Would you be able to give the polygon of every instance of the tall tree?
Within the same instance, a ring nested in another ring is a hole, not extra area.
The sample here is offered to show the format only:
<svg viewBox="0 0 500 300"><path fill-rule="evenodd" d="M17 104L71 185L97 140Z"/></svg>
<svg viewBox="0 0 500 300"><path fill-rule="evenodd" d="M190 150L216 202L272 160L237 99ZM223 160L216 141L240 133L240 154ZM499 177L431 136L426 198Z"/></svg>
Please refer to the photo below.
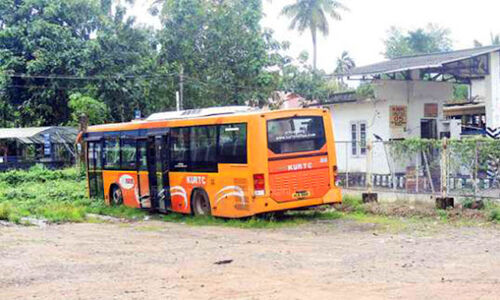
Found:
<svg viewBox="0 0 500 300"><path fill-rule="evenodd" d="M282 66L282 75L280 79L280 84L279 89L282 91L295 93L310 101L326 102L333 93L340 91L345 87L340 86L335 80L330 80L325 72L321 70L314 70L306 63L309 57L307 52L302 52L297 61L290 60Z"/></svg>
<svg viewBox="0 0 500 300"><path fill-rule="evenodd" d="M388 36L385 40L385 50L384 55L388 58L394 58L411 55L425 54L448 51L452 50L452 41L450 37L450 30L434 24L428 24L426 28L420 28L404 32L400 28L392 27L389 29Z"/></svg>
<svg viewBox="0 0 500 300"><path fill-rule="evenodd" d="M346 73L346 72L350 70L356 66L354 59L349 55L348 51L343 51L341 55L337 60L336 66L335 73L340 74Z"/></svg>
<svg viewBox="0 0 500 300"><path fill-rule="evenodd" d="M339 21L341 18L340 10L348 11L347 7L338 1L334 0L297 0L296 3L285 6L280 13L290 18L291 22L289 27L292 31L296 29L301 33L308 29L311 34L313 46L313 68L317 70L317 33L318 31L326 37L329 33L329 24L327 15L333 19Z"/></svg>
<svg viewBox="0 0 500 300"><path fill-rule="evenodd" d="M343 51L340 57L338 58L337 59L336 68L334 72L334 73L339 75L347 73L350 70L356 66L354 59L352 59L347 51ZM338 79L341 85L345 87L344 76L339 76Z"/></svg>
<svg viewBox="0 0 500 300"><path fill-rule="evenodd" d="M161 48L160 58L162 62L169 62L172 66L171 71L179 73L181 66L184 72L184 107L189 108L204 107L216 105L245 104L252 103L261 104L267 100L277 83L278 71L269 71L276 67L280 56L276 53L282 45L273 40L272 33L261 28L260 23L263 15L261 0L221 0L217 1L205 0L164 0L160 15L163 27L160 34Z"/></svg>
<svg viewBox="0 0 500 300"><path fill-rule="evenodd" d="M169 78L163 77L166 72L157 63L158 56L156 34L153 30L136 26L133 18L126 17L126 9L115 1L106 0L10 0L0 2L0 71L4 73L0 81L0 106L3 122L2 126L26 126L66 124L71 121L71 110L68 106L70 95L78 92L102 102L110 108L109 121L123 121L132 119L134 108L147 112L170 107L173 102L165 96L174 92L169 90Z"/></svg>
<svg viewBox="0 0 500 300"><path fill-rule="evenodd" d="M103 19L94 39L88 45L90 60L89 65L85 67L89 75L105 78L96 82L91 82L87 87L86 94L103 102L111 108L110 113L111 120L121 122L131 120L136 109L140 110L144 113L149 113L158 110L165 110L174 105L173 89L167 63L158 65L158 43L155 32L151 29L137 26L133 17L126 17L125 7L119 5L114 8L114 14Z"/></svg>
<svg viewBox="0 0 500 300"><path fill-rule="evenodd" d="M67 104L67 99L68 81L55 79L48 75L74 76L85 74L81 67L89 60L87 55L86 44L92 33L98 28L100 4L97 0L7 0L0 3L0 70L4 72L5 80L1 82L3 109L7 112L5 116L9 121L18 125L38 125L57 124L69 120L70 114Z"/></svg>

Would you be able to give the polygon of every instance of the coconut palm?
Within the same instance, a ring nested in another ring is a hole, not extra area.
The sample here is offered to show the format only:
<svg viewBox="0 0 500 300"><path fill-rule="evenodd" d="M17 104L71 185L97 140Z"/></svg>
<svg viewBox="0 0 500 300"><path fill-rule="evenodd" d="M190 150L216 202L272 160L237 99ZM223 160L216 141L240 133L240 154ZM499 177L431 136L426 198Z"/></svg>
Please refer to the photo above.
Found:
<svg viewBox="0 0 500 300"><path fill-rule="evenodd" d="M352 59L347 51L343 51L341 55L337 60L337 64L336 68L334 72L338 77L339 83L343 86L345 85L344 81L344 77L342 75L347 73L350 70L356 66L354 59Z"/></svg>
<svg viewBox="0 0 500 300"><path fill-rule="evenodd" d="M336 74L344 74L348 71L355 67L356 65L353 59L352 59L347 51L343 51L341 55L337 60L337 65L335 71Z"/></svg>
<svg viewBox="0 0 500 300"><path fill-rule="evenodd" d="M311 33L313 45L313 68L316 69L317 65L317 33L318 29L325 37L329 34L328 14L333 20L341 20L341 16L339 10L347 11L349 9L336 0L296 0L296 3L285 6L280 13L290 18L291 22L289 28L293 30L296 29L302 33L307 29L309 29Z"/></svg>

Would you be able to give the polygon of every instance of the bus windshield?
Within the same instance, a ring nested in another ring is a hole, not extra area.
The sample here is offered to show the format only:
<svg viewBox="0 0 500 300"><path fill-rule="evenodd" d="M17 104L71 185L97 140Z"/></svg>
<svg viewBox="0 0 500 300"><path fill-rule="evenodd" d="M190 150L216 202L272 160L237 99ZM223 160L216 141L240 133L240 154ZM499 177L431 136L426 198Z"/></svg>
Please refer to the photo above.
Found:
<svg viewBox="0 0 500 300"><path fill-rule="evenodd" d="M312 116L308 117L296 117L281 119L271 120L267 122L267 132L269 149L276 154L280 154L313 151L319 150L325 145L325 136L323 122L323 118L319 116Z"/></svg>

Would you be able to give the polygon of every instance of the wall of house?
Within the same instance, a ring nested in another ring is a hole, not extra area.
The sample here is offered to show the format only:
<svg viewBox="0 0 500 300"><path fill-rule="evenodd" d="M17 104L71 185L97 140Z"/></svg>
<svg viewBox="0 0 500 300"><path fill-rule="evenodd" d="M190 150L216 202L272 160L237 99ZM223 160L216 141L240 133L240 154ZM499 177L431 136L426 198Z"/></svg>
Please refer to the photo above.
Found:
<svg viewBox="0 0 500 300"><path fill-rule="evenodd" d="M486 80L482 79L474 79L476 80L471 80L471 97L473 98L477 97L478 99L476 100L481 101L485 101L488 97L487 93Z"/></svg>
<svg viewBox="0 0 500 300"><path fill-rule="evenodd" d="M351 141L351 123L363 121L367 123L367 137L375 141L374 133L386 141L397 138L420 137L420 123L424 116L424 104L429 103L434 103L438 105L438 117L436 118L438 126L438 136L444 127L440 122L443 118L443 104L451 99L453 94L453 84L445 82L411 81L398 81L381 80L373 82L375 91L375 99L353 103L331 104L331 109L334 126L335 138L337 142L337 151L339 170L349 170L349 172L366 172L366 155L352 155L350 145L342 142ZM407 126L402 131L402 136L394 136L394 131L390 127L390 109L391 105L407 106ZM374 144L372 170L378 174L390 174L390 169L384 146L375 142Z"/></svg>
<svg viewBox="0 0 500 300"><path fill-rule="evenodd" d="M485 102L487 127L494 128L496 132L500 133L500 54L497 52L493 52L490 55L489 63L490 61L489 69L490 75L488 75L483 79L472 80L471 85L471 97L479 96L479 100Z"/></svg>
<svg viewBox="0 0 500 300"><path fill-rule="evenodd" d="M485 85L486 97L485 103L486 113L486 117L487 127L489 127L500 133L500 52L494 52L490 54L490 65L489 67L490 75L486 76L484 80Z"/></svg>

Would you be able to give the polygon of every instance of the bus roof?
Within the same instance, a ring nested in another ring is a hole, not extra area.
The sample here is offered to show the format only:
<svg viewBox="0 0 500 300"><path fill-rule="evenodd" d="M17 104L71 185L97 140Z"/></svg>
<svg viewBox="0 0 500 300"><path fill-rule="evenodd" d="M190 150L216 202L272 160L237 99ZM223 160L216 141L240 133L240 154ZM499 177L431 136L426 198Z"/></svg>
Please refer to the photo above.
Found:
<svg viewBox="0 0 500 300"><path fill-rule="evenodd" d="M174 111L155 113L145 119L148 121L162 121L182 119L191 119L212 116L233 114L249 112L256 111L261 111L257 108L246 106L227 106L225 107L213 107L209 108L195 109L179 111Z"/></svg>
<svg viewBox="0 0 500 300"><path fill-rule="evenodd" d="M325 109L315 108L303 108L279 110L270 111L244 106L230 106L228 107L217 107L201 109L178 111L164 112L156 113L143 120L134 120L130 122L106 124L90 126L87 132L98 132L115 131L141 129L150 126L143 126L147 124L157 124L172 121L191 120L212 118L226 116L244 116L260 114L273 114L287 112L319 111Z"/></svg>

